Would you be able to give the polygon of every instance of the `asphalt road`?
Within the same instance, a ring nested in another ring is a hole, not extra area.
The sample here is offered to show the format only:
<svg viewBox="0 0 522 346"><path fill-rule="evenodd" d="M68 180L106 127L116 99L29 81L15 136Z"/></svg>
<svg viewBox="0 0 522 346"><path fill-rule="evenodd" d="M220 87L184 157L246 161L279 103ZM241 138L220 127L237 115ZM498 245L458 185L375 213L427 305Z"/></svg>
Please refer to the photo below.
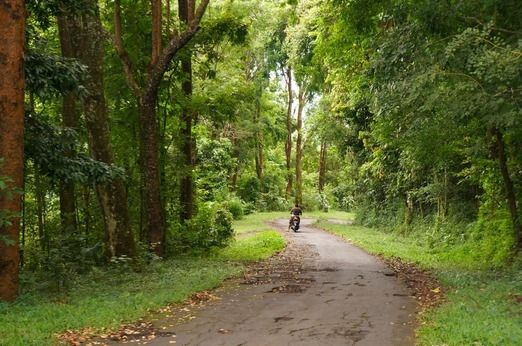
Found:
<svg viewBox="0 0 522 346"><path fill-rule="evenodd" d="M288 250L279 258L295 260L291 265L281 265L270 273L260 275L256 284L232 284L214 293L220 297L198 307L183 310L186 314L184 319L177 316L159 319L153 323L160 331L153 340L146 341L150 345L346 345L371 345L375 346L396 345L414 345L415 300L405 286L378 259L326 232L310 227L310 221L303 220L300 232L286 232L287 220L280 220L275 223L289 240Z"/></svg>

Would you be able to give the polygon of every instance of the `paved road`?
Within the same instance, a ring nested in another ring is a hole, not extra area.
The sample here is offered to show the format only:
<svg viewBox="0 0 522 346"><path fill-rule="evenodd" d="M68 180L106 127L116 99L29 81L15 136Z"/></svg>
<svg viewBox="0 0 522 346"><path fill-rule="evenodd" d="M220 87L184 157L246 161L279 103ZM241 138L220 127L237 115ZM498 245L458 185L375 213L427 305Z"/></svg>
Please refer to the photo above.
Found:
<svg viewBox="0 0 522 346"><path fill-rule="evenodd" d="M301 269L295 271L293 279L277 272L271 274L271 281L252 285L241 285L218 292L221 298L190 311L191 320L180 324L168 319L156 320L155 325L164 333L148 343L154 345L331 345L371 345L375 346L396 345L414 345L413 327L415 302L406 287L378 260L356 247L346 243L332 235L309 226L310 222L303 220L301 231L297 233L283 231L289 242L289 254L302 254ZM286 219L276 222L281 229L286 229Z"/></svg>

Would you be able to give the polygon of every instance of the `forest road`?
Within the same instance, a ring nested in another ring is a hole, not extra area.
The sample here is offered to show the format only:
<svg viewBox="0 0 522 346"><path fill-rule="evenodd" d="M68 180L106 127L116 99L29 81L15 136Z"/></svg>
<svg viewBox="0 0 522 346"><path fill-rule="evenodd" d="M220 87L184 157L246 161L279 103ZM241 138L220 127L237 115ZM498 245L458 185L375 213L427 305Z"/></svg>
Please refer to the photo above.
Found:
<svg viewBox="0 0 522 346"><path fill-rule="evenodd" d="M148 345L308 345L371 345L375 346L396 345L414 345L415 300L404 284L398 280L390 270L376 258L328 233L310 226L312 220L303 219L300 232L286 231L288 220L275 221L272 225L280 229L288 241L287 249L273 260L272 269L258 268L245 279L249 282L215 292L221 298L212 300L190 310L191 317L185 322L173 322L174 317L153 322L159 331L155 339L147 341Z"/></svg>

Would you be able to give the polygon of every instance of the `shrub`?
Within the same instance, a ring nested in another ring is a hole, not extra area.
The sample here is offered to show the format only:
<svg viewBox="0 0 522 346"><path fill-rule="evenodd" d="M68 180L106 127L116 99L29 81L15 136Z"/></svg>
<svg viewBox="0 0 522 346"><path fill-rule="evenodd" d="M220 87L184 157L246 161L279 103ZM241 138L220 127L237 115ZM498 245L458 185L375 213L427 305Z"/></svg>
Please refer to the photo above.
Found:
<svg viewBox="0 0 522 346"><path fill-rule="evenodd" d="M212 240L212 246L223 247L227 245L233 239L234 233L232 224L233 216L228 210L224 209L217 209L214 215L212 233L213 231Z"/></svg>
<svg viewBox="0 0 522 346"><path fill-rule="evenodd" d="M481 262L488 267L500 267L506 264L511 258L515 243L515 238L513 232L510 216L505 207L493 211L487 212L481 211L479 218L471 227L470 237L465 250L473 254L477 262Z"/></svg>
<svg viewBox="0 0 522 346"><path fill-rule="evenodd" d="M196 251L201 250L205 251L214 247L225 247L233 238L234 233L232 225L233 216L227 209L214 203L209 202L200 205L196 216L183 225L178 225L171 230L172 236L171 246L178 252Z"/></svg>
<svg viewBox="0 0 522 346"><path fill-rule="evenodd" d="M255 203L259 199L261 192L261 185L257 177L253 176L246 176L241 178L238 184L238 194L241 199L246 202Z"/></svg>
<svg viewBox="0 0 522 346"><path fill-rule="evenodd" d="M284 211L288 209L288 202L283 197L275 195L271 193L263 193L260 198L257 202L256 209L263 211Z"/></svg>
<svg viewBox="0 0 522 346"><path fill-rule="evenodd" d="M224 207L232 214L234 220L238 220L242 218L245 213L244 210L244 203L238 198L233 198L223 203Z"/></svg>

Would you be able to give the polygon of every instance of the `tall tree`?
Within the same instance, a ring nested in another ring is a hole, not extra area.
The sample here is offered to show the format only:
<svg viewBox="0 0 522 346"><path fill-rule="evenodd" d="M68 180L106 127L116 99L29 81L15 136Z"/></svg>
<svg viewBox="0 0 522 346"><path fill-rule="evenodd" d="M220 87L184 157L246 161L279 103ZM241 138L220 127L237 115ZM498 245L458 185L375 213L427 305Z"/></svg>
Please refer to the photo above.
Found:
<svg viewBox="0 0 522 346"><path fill-rule="evenodd" d="M195 147L195 138L193 137L192 130L195 120L194 113L188 105L193 93L192 58L191 51L186 51L181 58L182 71L183 75L182 90L184 96L187 102L184 102L181 119L182 123L181 134L181 150L183 158L182 173L180 185L180 220L183 222L192 218L195 210L195 190L194 183ZM178 0L179 17L182 24L187 25L194 20L194 6L189 6L188 0Z"/></svg>
<svg viewBox="0 0 522 346"><path fill-rule="evenodd" d="M76 214L76 205L75 184L71 181L61 181L59 194L60 200L60 212L62 229L67 232L75 232L77 229ZM79 51L77 45L81 42L74 39L73 33L79 29L75 25L76 21L71 20L64 14L58 16L57 21L58 25L62 56L68 58L75 58L75 52ZM62 106L62 123L64 127L75 128L78 126L78 116L76 106L77 98L74 91L70 91L63 97ZM66 155L70 156L73 155L73 147Z"/></svg>
<svg viewBox="0 0 522 346"><path fill-rule="evenodd" d="M110 140L108 114L104 92L104 77L103 72L104 50L103 30L100 18L98 0L87 0L87 5L93 10L89 13L84 13L81 18L82 24L78 39L82 42L81 48L78 57L82 63L88 67L89 73L86 83L87 95L83 100L89 147L94 159L109 164L114 164L114 156ZM135 252L135 245L131 227L130 227L127 197L127 193L122 179L118 177L112 181L100 184L96 187L98 198L103 214L108 252L109 256L119 256L123 255L134 256Z"/></svg>
<svg viewBox="0 0 522 346"><path fill-rule="evenodd" d="M327 161L328 143L323 139L321 139L320 149L319 164L318 190L321 194L324 190L324 189L326 181L326 169Z"/></svg>
<svg viewBox="0 0 522 346"><path fill-rule="evenodd" d="M24 113L24 71L23 66L25 23L25 0L5 0L0 7L0 71L0 133L0 176L9 178L8 188L11 192L0 191L0 213L12 216L7 220L1 217L0 230L0 300L15 300L18 291L19 279L19 241L21 202L21 195L17 189L22 190L24 159L23 151Z"/></svg>
<svg viewBox="0 0 522 346"><path fill-rule="evenodd" d="M178 52L191 40L198 30L202 18L210 0L202 0L196 8L196 0L179 1L188 8L188 13L194 13L193 17L179 31L174 29L166 45L163 45L160 38L161 34L161 21L162 13L160 0L153 0L152 22L152 49L150 63L145 74L144 82L140 84L140 78L124 45L122 33L122 17L121 0L115 0L115 15L114 19L115 33L114 41L118 55L122 61L127 82L137 100L139 112L141 151L141 166L144 179L144 190L146 210L146 230L149 244L158 255L162 256L164 252L165 234L165 214L161 196L161 184L159 166L159 154L158 123L156 113L156 108L160 86L169 65Z"/></svg>
<svg viewBox="0 0 522 346"><path fill-rule="evenodd" d="M85 82L87 93L83 101L89 148L94 159L111 165L114 164L114 156L111 144L108 123L108 115L104 91L104 78L103 69L104 47L103 33L97 0L86 0L85 5L91 9L80 14L62 14L63 27L70 29L67 33L70 41L76 44L71 47L72 56L77 59L88 68L88 75ZM111 257L125 255L133 257L135 253L135 245L132 230L130 226L126 190L121 177L115 177L111 182L97 183L96 190L103 216L106 240L107 255Z"/></svg>
<svg viewBox="0 0 522 346"><path fill-rule="evenodd" d="M263 143L260 118L261 116L261 100L262 90L256 94L253 116L253 120L255 128L254 138L255 146L255 157L256 175L261 182L263 179L264 160Z"/></svg>
<svg viewBox="0 0 522 346"><path fill-rule="evenodd" d="M300 85L298 95L297 123L296 156L296 166L295 170L296 178L296 191L295 202L300 205L302 204L302 193L303 189L302 178L302 168L303 146L302 142L303 140L303 113L306 102L306 89Z"/></svg>
<svg viewBox="0 0 522 346"><path fill-rule="evenodd" d="M284 72L285 80L287 91L287 104L286 123L287 135L285 145L285 152L287 175L287 182L285 196L288 201L292 192L292 186L293 176L291 167L292 161L292 123L293 101L293 89L292 70L289 65Z"/></svg>

